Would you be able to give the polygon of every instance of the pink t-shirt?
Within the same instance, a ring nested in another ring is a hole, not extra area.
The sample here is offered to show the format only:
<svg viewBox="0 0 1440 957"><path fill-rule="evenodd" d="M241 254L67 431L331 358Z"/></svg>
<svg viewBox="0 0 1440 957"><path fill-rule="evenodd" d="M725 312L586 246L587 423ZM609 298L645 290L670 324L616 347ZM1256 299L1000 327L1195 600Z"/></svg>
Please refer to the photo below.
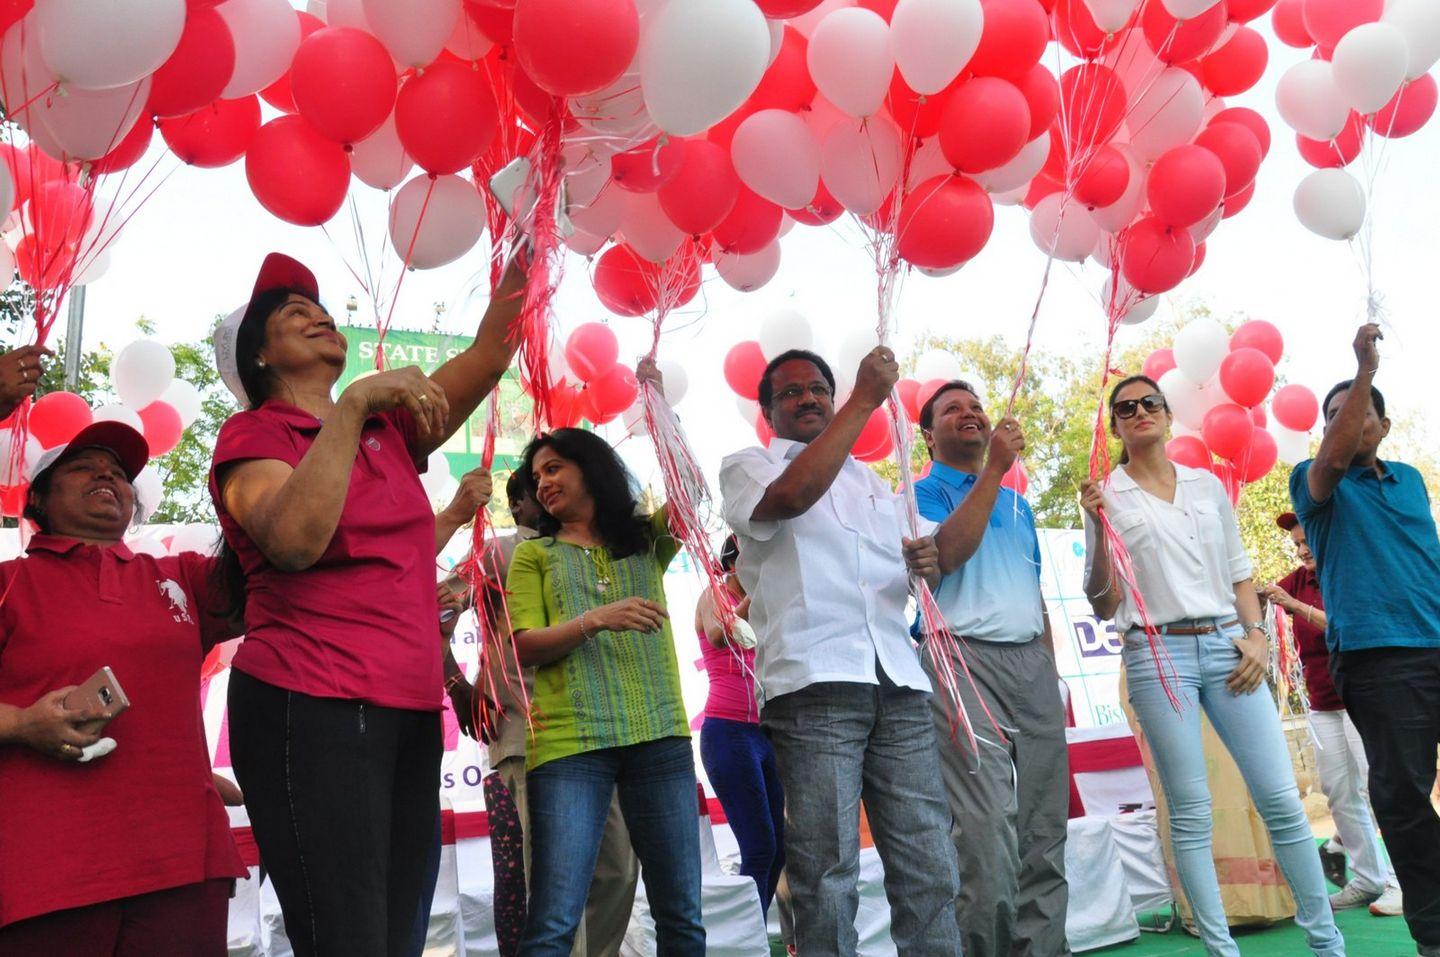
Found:
<svg viewBox="0 0 1440 957"><path fill-rule="evenodd" d="M418 476L416 431L409 412L398 411L372 416L365 422L340 520L326 551L313 566L297 573L276 569L223 506L215 482L215 471L227 464L254 459L276 459L296 467L321 430L321 420L297 407L274 401L230 417L218 436L209 485L225 538L240 558L247 577L246 636L232 661L235 669L278 687L318 697L359 700L380 706L421 710L441 710L443 680L435 598L434 516Z"/></svg>
<svg viewBox="0 0 1440 957"><path fill-rule="evenodd" d="M748 649L729 643L717 648L708 641L703 632L698 632L703 659L709 680L709 692L704 711L704 717L752 723L759 723L754 684L754 649Z"/></svg>

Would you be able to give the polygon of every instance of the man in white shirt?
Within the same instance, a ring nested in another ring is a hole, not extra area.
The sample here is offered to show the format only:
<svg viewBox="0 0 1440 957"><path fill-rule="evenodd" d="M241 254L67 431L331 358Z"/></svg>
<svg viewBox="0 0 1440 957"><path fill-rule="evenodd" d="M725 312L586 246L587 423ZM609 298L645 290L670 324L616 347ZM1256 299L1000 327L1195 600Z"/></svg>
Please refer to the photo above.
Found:
<svg viewBox="0 0 1440 957"><path fill-rule="evenodd" d="M821 357L797 349L774 357L762 376L758 399L776 437L768 449L752 448L727 456L720 469L725 518L740 540L738 575L751 599L750 622L758 636L755 667L763 728L773 742L787 798L786 853L798 952L808 957L855 955L860 807L862 800L884 869L893 941L902 957L957 957L961 947L954 909L958 876L929 702L931 686L908 634L909 573L938 581L938 556L931 538L906 539L905 505L875 473L848 455L858 435L899 378L890 349L877 347L861 362L852 396L836 411L833 374Z"/></svg>

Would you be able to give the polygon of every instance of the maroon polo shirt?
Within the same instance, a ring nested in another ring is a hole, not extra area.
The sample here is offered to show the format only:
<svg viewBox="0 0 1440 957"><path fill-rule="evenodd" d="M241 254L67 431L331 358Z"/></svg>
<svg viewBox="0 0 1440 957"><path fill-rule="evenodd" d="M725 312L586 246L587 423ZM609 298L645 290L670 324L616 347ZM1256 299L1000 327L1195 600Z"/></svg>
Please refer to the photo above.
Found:
<svg viewBox="0 0 1440 957"><path fill-rule="evenodd" d="M1312 711L1338 711L1344 709L1344 705L1333 683L1329 668L1329 654L1324 629L1307 621L1303 614L1297 613L1291 615L1297 646L1302 662L1309 701ZM1324 607L1317 577L1302 565L1276 583L1298 601L1323 611Z"/></svg>
<svg viewBox="0 0 1440 957"><path fill-rule="evenodd" d="M294 406L273 401L231 417L220 430L213 459L210 488L224 537L238 555L246 575L246 633L231 666L268 684L313 696L359 700L386 707L438 711L443 706L441 652L436 629L434 515L418 476L425 460L420 456L413 418L403 410L372 416L365 421L339 524L319 561L301 572L276 569L224 507L216 485L216 471L243 460L272 459L297 467L323 427L320 419Z"/></svg>
<svg viewBox="0 0 1440 957"><path fill-rule="evenodd" d="M105 548L42 534L31 540L28 556L0 564L0 701L23 709L53 690L87 681L100 667L110 667L132 706L108 724L104 733L118 742L114 753L86 764L56 759L22 745L0 745L0 927L45 913L246 873L231 838L227 814L213 785L201 714L200 671L208 647L230 636L222 623L201 610L213 607L208 591L213 561L191 553L167 558L133 554L123 543Z"/></svg>

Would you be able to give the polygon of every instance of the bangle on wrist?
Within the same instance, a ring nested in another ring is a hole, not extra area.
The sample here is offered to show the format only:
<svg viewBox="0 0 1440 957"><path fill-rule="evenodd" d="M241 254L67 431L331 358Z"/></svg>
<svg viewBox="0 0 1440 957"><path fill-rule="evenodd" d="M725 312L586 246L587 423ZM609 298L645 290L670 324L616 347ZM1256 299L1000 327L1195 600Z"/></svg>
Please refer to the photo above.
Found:
<svg viewBox="0 0 1440 957"><path fill-rule="evenodd" d="M465 679L463 671L457 671L456 673L447 678L444 684L444 690L447 695L451 693L456 685Z"/></svg>
<svg viewBox="0 0 1440 957"><path fill-rule="evenodd" d="M587 631L585 619L588 611L582 611L579 617L579 625L582 641L587 641L591 638L591 634Z"/></svg>

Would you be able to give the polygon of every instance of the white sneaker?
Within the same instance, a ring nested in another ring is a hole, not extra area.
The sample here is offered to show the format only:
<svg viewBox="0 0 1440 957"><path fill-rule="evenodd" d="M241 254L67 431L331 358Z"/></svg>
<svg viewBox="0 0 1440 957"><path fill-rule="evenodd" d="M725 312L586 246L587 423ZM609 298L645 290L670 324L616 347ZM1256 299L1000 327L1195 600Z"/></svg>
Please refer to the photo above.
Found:
<svg viewBox="0 0 1440 957"><path fill-rule="evenodd" d="M1338 911L1363 906L1377 900L1381 896L1380 892L1369 891L1361 888L1355 881L1351 881L1339 891L1330 895L1331 910Z"/></svg>
<svg viewBox="0 0 1440 957"><path fill-rule="evenodd" d="M1388 884L1378 898L1369 904L1369 912L1376 916L1401 916L1403 912L1402 907L1402 893L1400 887L1394 884Z"/></svg>

